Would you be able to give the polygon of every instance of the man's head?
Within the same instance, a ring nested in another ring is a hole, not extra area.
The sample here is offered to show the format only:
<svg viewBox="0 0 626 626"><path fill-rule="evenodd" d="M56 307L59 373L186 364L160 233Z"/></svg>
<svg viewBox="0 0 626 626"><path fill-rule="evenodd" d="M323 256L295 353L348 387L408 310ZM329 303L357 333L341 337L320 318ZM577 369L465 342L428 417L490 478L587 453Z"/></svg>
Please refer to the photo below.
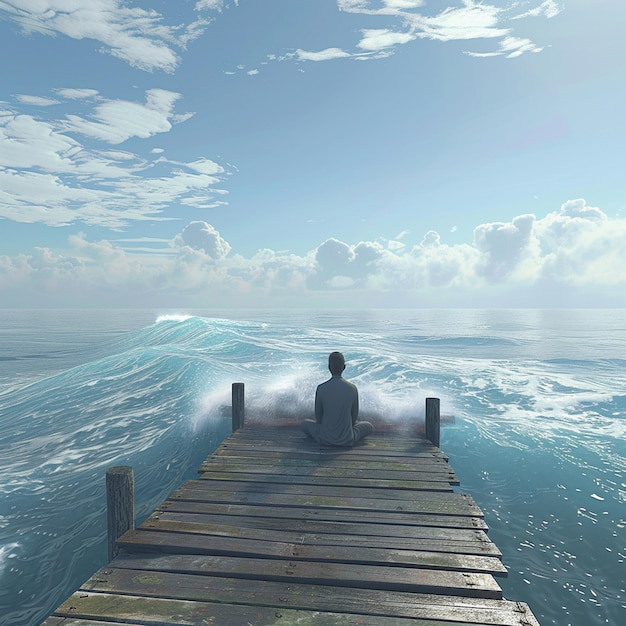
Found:
<svg viewBox="0 0 626 626"><path fill-rule="evenodd" d="M329 355L328 366L330 371L332 375L337 376L341 375L345 369L345 360L343 354L340 352L334 351Z"/></svg>

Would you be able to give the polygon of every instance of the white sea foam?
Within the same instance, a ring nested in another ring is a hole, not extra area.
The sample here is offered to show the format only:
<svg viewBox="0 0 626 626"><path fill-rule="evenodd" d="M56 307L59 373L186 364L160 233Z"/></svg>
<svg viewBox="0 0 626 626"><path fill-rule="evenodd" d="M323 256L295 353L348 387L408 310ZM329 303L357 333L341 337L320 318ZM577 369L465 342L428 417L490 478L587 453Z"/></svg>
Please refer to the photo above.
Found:
<svg viewBox="0 0 626 626"><path fill-rule="evenodd" d="M4 545L0 545L0 575L2 575L6 569L11 559L16 558L16 550L20 544L16 542L12 542Z"/></svg>
<svg viewBox="0 0 626 626"><path fill-rule="evenodd" d="M168 322L184 322L192 318L193 316L185 314L180 314L174 313L176 314L163 314L158 316L155 323Z"/></svg>

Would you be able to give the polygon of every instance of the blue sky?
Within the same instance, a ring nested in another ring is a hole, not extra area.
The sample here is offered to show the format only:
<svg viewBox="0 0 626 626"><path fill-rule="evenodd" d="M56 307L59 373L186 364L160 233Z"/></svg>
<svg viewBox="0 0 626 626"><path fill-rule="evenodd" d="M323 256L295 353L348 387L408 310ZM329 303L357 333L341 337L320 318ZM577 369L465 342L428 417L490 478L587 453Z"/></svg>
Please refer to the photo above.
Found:
<svg viewBox="0 0 626 626"><path fill-rule="evenodd" d="M0 96L0 306L155 306L160 307L299 306L626 306L626 211L624 163L626 95L622 0L176 0L0 0L1 89Z"/></svg>

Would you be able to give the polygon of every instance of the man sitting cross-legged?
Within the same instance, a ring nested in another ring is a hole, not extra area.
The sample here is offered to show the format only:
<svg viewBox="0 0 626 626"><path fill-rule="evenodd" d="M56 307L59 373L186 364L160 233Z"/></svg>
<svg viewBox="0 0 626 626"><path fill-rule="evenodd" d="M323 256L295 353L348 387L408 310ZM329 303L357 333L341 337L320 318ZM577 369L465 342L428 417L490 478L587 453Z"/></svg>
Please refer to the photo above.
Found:
<svg viewBox="0 0 626 626"><path fill-rule="evenodd" d="M329 357L328 364L332 377L317 387L315 399L315 420L304 420L303 429L306 434L322 445L339 446L352 446L372 432L372 424L364 421L358 422L359 404L358 391L356 386L342 377L343 372L346 366L343 354L339 352L332 352Z"/></svg>

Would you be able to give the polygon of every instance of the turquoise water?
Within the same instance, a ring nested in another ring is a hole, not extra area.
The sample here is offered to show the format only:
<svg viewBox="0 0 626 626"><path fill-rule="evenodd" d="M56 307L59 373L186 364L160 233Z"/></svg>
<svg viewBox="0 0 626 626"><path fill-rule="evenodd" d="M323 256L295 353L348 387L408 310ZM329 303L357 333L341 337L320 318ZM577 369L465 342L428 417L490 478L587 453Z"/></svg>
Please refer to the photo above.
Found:
<svg viewBox="0 0 626 626"><path fill-rule="evenodd" d="M456 419L443 427L441 444L461 480L461 491L470 492L485 512L491 536L503 552L510 578L499 580L507 598L528 602L542 625L585 626L625 624L626 481L626 311L456 310L290 311L202 311L170 313L147 311L0 311L0 625L30 626L38 623L106 561L104 473L110 465L132 465L135 470L138 519L142 519L183 480L194 476L199 464L231 430L222 408L229 403L231 382L246 382L246 411L269 420L284 409L303 419L311 415L314 387L327 376L325 364L328 351L341 349L349 361L346 376L359 385L363 415L405 424L422 418L425 396L440 396L443 413Z"/></svg>

